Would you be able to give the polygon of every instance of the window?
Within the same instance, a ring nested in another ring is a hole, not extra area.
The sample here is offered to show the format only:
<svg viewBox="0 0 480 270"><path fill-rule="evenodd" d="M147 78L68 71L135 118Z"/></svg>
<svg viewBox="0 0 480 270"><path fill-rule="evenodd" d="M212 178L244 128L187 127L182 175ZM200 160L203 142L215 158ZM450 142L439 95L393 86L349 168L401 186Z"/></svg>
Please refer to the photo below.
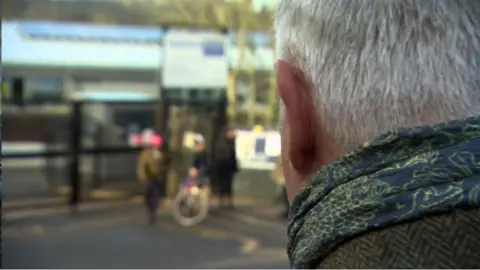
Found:
<svg viewBox="0 0 480 270"><path fill-rule="evenodd" d="M28 103L39 104L47 104L58 103L63 101L63 81L61 77L29 77L25 79L26 94L26 98Z"/></svg>

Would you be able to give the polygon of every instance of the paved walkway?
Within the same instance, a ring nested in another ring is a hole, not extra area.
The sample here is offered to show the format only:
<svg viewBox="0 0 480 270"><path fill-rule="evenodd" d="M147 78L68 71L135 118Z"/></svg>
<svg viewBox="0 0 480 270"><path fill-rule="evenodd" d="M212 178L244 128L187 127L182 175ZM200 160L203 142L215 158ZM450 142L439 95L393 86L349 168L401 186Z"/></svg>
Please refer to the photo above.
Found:
<svg viewBox="0 0 480 270"><path fill-rule="evenodd" d="M3 268L101 268L185 268L225 268L230 269L237 268L287 268L288 264L285 252L286 237L284 224L280 221L253 222L242 217L249 216L256 221L256 216L243 212L249 208L245 205L240 205L236 211L230 213L213 210L207 220L196 226L188 228L177 225L166 211L162 212L156 226L147 225L143 210L137 202L129 203L105 205L98 204L84 205L79 214L73 216L64 211L47 213L41 209L34 210L44 215L27 214L14 216L16 211L10 211L4 218L2 231L3 237ZM257 205L257 209L264 210L259 217L266 217L267 205ZM274 212L270 206L270 212Z"/></svg>
<svg viewBox="0 0 480 270"><path fill-rule="evenodd" d="M287 219L283 215L284 210L282 205L265 203L257 205L255 204L250 204L237 207L236 212L237 215L241 215L267 222L282 224L287 225Z"/></svg>

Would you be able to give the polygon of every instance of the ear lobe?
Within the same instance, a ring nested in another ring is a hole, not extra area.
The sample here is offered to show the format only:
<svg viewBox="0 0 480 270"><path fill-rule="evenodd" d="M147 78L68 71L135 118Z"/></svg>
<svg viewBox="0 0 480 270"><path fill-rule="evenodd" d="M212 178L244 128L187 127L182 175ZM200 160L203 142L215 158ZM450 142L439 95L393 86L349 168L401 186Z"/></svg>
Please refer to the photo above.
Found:
<svg viewBox="0 0 480 270"><path fill-rule="evenodd" d="M306 175L311 173L316 162L316 139L311 119L303 116L302 118L292 118L291 120L287 120L289 128L286 130L290 133L289 136L290 140L288 143L288 155L293 167L300 173ZM289 114L286 112L286 119L290 118Z"/></svg>
<svg viewBox="0 0 480 270"><path fill-rule="evenodd" d="M280 96L285 105L285 124L287 127L285 130L287 138L286 153L288 153L290 162L297 171L302 174L310 174L316 160L316 127L315 123L316 119L315 107L311 90L302 72L292 67L284 61L277 61L277 85Z"/></svg>

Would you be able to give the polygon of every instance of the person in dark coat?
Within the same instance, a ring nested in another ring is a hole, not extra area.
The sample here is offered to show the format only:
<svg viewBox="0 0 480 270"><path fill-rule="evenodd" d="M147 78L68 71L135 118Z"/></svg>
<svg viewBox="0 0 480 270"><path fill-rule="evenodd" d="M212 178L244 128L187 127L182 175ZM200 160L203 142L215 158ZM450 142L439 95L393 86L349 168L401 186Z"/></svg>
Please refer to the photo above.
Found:
<svg viewBox="0 0 480 270"><path fill-rule="evenodd" d="M169 155L165 149L161 144L148 144L140 154L139 161L137 167L137 173L139 181L144 185L145 189L144 198L145 196L145 205L147 209L148 216L151 224L154 224L156 220L156 215L160 199L165 195L165 175L171 160Z"/></svg>
<svg viewBox="0 0 480 270"><path fill-rule="evenodd" d="M198 186L203 189L207 190L209 185L209 179L208 175L209 169L208 154L206 150L205 141L204 137L198 134L194 140L194 148L195 154L194 152L191 164L190 169L194 169L197 181Z"/></svg>
<svg viewBox="0 0 480 270"><path fill-rule="evenodd" d="M215 147L214 163L213 167L217 186L218 184L218 191L219 203L221 207L225 207L234 208L233 195L233 182L235 173L238 171L238 165L236 157L235 142L235 130L228 128L222 133L223 135L218 141Z"/></svg>

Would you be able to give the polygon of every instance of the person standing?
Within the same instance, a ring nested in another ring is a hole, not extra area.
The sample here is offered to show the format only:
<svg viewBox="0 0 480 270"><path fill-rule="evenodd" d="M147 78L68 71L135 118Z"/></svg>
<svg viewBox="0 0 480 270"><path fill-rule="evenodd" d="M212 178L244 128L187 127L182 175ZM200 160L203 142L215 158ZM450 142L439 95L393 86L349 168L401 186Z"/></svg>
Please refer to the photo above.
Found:
<svg viewBox="0 0 480 270"><path fill-rule="evenodd" d="M156 216L160 198L165 195L165 181L164 177L170 163L170 157L165 149L165 146L160 142L152 143L147 144L144 150L140 154L137 169L137 173L139 180L144 186L145 190L144 194L145 204L150 223L153 224L156 222Z"/></svg>
<svg viewBox="0 0 480 270"><path fill-rule="evenodd" d="M216 182L218 185L218 194L220 207L227 207L231 209L234 207L233 190L233 182L235 173L238 171L238 165L236 157L235 142L235 130L228 128L222 133L222 137L218 141L215 148L214 163L214 171Z"/></svg>
<svg viewBox="0 0 480 270"><path fill-rule="evenodd" d="M205 141L204 137L198 133L194 140L194 151L195 151L193 156L192 161L189 172L190 176L193 176L192 171L195 176L198 186L208 192L209 180L208 174L209 172L208 158L208 154L206 150Z"/></svg>

